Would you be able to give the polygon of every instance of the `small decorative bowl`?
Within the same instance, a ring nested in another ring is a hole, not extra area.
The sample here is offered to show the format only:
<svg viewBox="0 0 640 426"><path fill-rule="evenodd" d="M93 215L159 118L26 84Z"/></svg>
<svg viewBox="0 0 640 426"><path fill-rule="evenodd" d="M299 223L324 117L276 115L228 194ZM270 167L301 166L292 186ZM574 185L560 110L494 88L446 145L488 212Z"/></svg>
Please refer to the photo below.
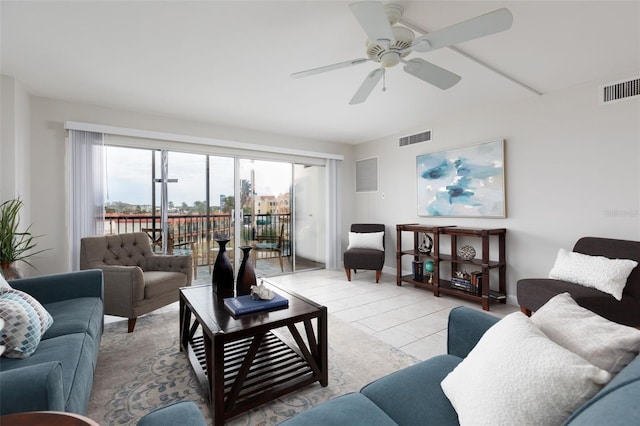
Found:
<svg viewBox="0 0 640 426"><path fill-rule="evenodd" d="M457 251L458 256L462 259L465 260L471 260L475 257L476 253L475 249L471 246L470 245L467 245L460 247Z"/></svg>

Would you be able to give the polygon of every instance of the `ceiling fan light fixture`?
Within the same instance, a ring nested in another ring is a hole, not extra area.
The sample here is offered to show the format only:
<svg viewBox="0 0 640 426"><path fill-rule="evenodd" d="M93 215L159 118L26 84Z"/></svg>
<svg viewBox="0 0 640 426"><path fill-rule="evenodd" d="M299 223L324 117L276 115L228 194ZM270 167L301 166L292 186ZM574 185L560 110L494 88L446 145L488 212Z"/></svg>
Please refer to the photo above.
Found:
<svg viewBox="0 0 640 426"><path fill-rule="evenodd" d="M398 52L392 51L388 51L390 52L385 52L380 58L380 62L382 66L387 68L392 67L398 64L400 60L400 55Z"/></svg>

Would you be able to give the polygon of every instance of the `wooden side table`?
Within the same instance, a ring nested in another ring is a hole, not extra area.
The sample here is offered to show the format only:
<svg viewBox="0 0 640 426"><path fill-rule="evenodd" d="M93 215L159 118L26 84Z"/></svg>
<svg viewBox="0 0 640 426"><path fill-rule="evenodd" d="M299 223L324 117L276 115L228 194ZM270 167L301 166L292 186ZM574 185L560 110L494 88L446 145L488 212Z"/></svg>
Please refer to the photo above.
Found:
<svg viewBox="0 0 640 426"><path fill-rule="evenodd" d="M43 411L39 412L28 412L5 415L0 417L0 425L5 426L100 426L96 422L84 416L78 414L72 413L52 411Z"/></svg>

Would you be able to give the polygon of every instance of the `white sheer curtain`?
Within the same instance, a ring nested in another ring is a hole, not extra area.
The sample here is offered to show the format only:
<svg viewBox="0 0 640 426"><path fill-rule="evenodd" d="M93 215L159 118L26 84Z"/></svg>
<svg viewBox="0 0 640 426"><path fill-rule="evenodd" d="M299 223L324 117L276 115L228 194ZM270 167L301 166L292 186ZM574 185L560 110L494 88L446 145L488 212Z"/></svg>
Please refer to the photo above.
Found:
<svg viewBox="0 0 640 426"><path fill-rule="evenodd" d="M102 133L74 130L69 130L70 157L69 194L69 227L70 263L72 272L79 269L80 239L85 236L104 235L104 167L103 163L104 149L104 138Z"/></svg>
<svg viewBox="0 0 640 426"><path fill-rule="evenodd" d="M327 196L326 205L326 228L327 239L326 248L326 269L332 269L339 268L341 264L341 216L338 211L341 211L341 185L337 184L341 181L339 174L338 160L332 159L326 159L326 180L327 188L326 192Z"/></svg>

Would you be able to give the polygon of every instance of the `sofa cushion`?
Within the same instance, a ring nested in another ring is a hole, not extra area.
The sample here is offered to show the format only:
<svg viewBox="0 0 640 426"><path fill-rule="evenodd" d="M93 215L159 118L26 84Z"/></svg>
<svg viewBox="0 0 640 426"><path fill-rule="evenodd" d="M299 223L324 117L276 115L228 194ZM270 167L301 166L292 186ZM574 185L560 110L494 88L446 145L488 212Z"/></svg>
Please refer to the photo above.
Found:
<svg viewBox="0 0 640 426"><path fill-rule="evenodd" d="M0 371L4 372L18 368L32 366L53 361L62 363L62 380L65 405L65 411L86 414L88 403L93 381L93 371L94 341L87 333L76 333L51 338L41 341L36 351L28 358L23 360L0 358Z"/></svg>
<svg viewBox="0 0 640 426"><path fill-rule="evenodd" d="M282 426L316 426L320 425L327 426L356 426L360 425L365 426L397 426L397 424L372 402L362 394L356 393L350 393L321 404L299 414L292 418L281 423Z"/></svg>
<svg viewBox="0 0 640 426"><path fill-rule="evenodd" d="M9 288L11 289L3 289L0 293L0 316L5 322L0 343L6 347L2 356L10 358L18 358L23 359L29 357L36 349L44 333L51 325L53 321L51 316L40 303L31 296L21 291Z"/></svg>
<svg viewBox="0 0 640 426"><path fill-rule="evenodd" d="M103 313L103 304L100 298L93 297L83 297L46 304L45 307L54 319L53 326L44 334L43 339L46 339L62 335L76 333L88 333L93 337L98 337L102 335Z"/></svg>
<svg viewBox="0 0 640 426"><path fill-rule="evenodd" d="M453 407L440 386L441 381L457 366L462 362L462 358L450 355L441 355L395 372L366 385L360 392L382 409L392 420L401 425L458 425L458 417Z"/></svg>
<svg viewBox="0 0 640 426"><path fill-rule="evenodd" d="M172 291L176 292L178 295L178 287L186 286L188 281L187 275L179 272L157 271L144 271L144 279L145 283L144 294L144 299L152 299Z"/></svg>
<svg viewBox="0 0 640 426"><path fill-rule="evenodd" d="M603 425L614 426L625 426L633 423L640 419L640 404L638 404L638 395L640 395L640 358L636 358L625 368L606 386L590 400L577 410L567 421L564 425L579 426Z"/></svg>
<svg viewBox="0 0 640 426"><path fill-rule="evenodd" d="M505 317L488 330L468 356L442 382L442 388L456 410L461 424L507 425L524 424L561 424L574 411L601 389L612 378L609 373L592 365L580 357L550 340L522 312L516 312Z"/></svg>
<svg viewBox="0 0 640 426"><path fill-rule="evenodd" d="M619 301L621 300L623 291L629 276L633 270L639 263L629 259L612 259L602 256L592 256L574 252L563 249L560 249L553 267L549 274L549 278L567 281L594 288L613 296Z"/></svg>
<svg viewBox="0 0 640 426"><path fill-rule="evenodd" d="M550 338L555 342L580 356L594 365L615 374L621 370L640 353L640 330L610 321L578 305L567 292L554 297L531 316L531 320Z"/></svg>

